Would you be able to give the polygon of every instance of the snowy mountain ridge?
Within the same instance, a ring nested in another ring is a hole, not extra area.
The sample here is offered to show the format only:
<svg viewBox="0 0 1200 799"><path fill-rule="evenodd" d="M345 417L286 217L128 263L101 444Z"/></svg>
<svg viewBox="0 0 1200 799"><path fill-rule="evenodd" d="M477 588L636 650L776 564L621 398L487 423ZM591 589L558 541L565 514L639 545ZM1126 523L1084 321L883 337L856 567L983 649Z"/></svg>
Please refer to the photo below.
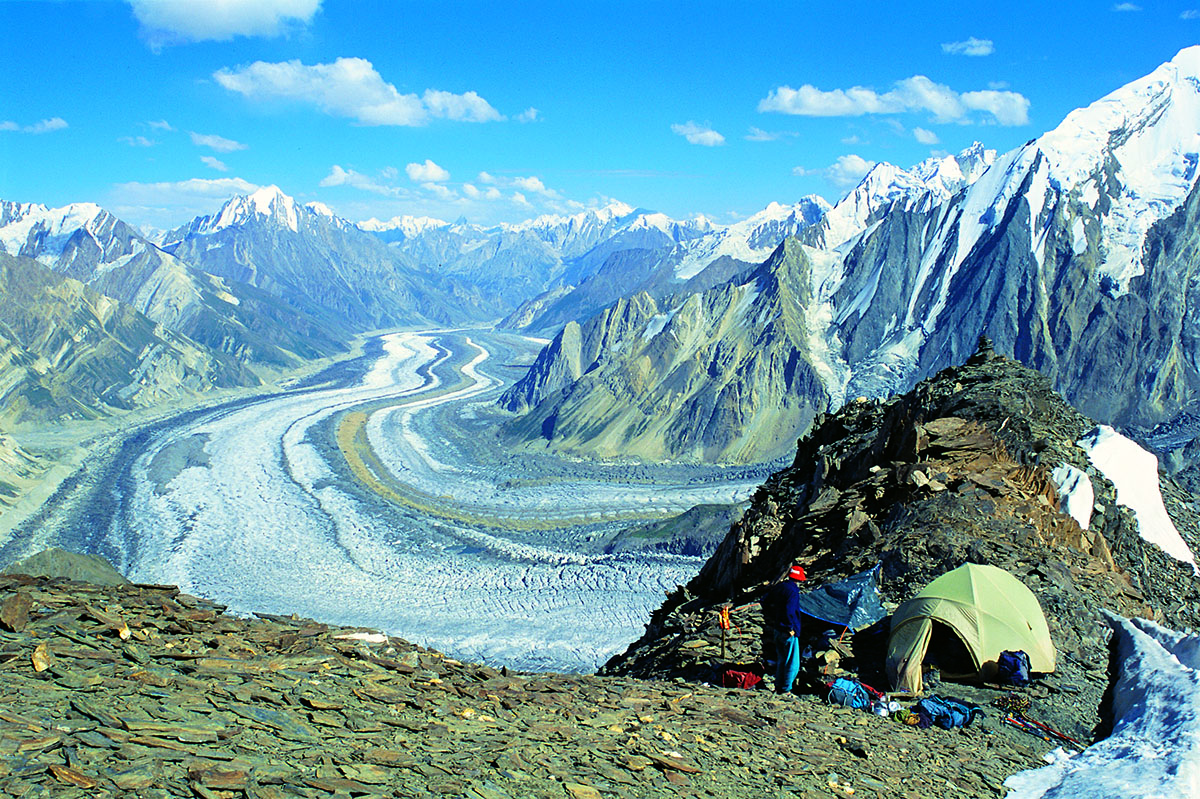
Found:
<svg viewBox="0 0 1200 799"><path fill-rule="evenodd" d="M972 185L989 169L996 159L996 151L987 149L978 141L955 156L931 157L907 170L886 162L877 163L854 189L827 211L806 241L819 248L833 250L864 231L883 213L890 210L898 203L903 207L927 209L946 201L964 187Z"/></svg>
<svg viewBox="0 0 1200 799"><path fill-rule="evenodd" d="M930 159L908 170L878 163L847 196L774 254L760 269L758 292L736 326L709 325L715 351L733 370L773 328L784 291L804 310L784 338L773 337L790 374L806 368L815 378L802 388L810 402L835 409L853 397L887 397L971 354L981 333L994 340L998 351L1038 368L1079 409L1113 426L1150 429L1191 407L1200 389L1200 191L1196 184L1200 148L1200 47L1193 46L1150 74L1069 115L1051 132L1001 156L976 144L955 156ZM597 350L593 342L607 342L604 361L580 363L577 375L548 357L516 390L533 418L555 419L555 431L587 430L596 441L621 441L631 431L709 425L708 416L680 415L676 409L633 400L610 388L631 373L641 386L677 386L671 360L634 363L640 340L686 340L699 320L665 315L633 296L628 304L606 306L580 329L581 349L556 340L543 353ZM736 393L702 395L715 414L737 393L740 408L778 406L780 385L767 370L760 380L738 371ZM690 442L666 438L665 457L700 457ZM771 448L749 445L722 454L734 459L777 455ZM752 412L721 417L747 431L760 425ZM589 452L583 436L564 437L563 448ZM718 287L705 289L700 308L723 301ZM530 427L531 438L550 438Z"/></svg>

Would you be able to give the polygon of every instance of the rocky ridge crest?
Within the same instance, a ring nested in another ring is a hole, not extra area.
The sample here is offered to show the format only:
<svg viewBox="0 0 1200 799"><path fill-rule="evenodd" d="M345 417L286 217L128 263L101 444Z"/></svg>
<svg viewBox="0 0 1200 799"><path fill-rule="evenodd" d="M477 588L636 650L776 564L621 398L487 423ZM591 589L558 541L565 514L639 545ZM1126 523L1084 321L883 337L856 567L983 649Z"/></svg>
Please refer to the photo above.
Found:
<svg viewBox="0 0 1200 799"><path fill-rule="evenodd" d="M988 346L962 366L948 368L892 401L852 401L836 414L820 418L799 446L794 464L770 477L697 577L671 594L651 619L645 636L607 664L601 673L711 680L719 663L717 609L728 602L742 633L728 642L727 661L749 663L762 656L762 627L757 598L796 561L804 565L814 588L881 564L881 594L886 608L894 608L938 576L966 562L987 563L1009 570L1033 590L1045 610L1061 665L1052 683L1072 686L1071 700L1048 708L1058 725L1078 736L1092 736L1101 724L1100 699L1106 687L1108 629L1100 609L1149 618L1177 629L1200 627L1200 583L1189 568L1140 537L1133 513L1117 504L1115 490L1075 443L1096 424L1068 406L1041 374L992 352ZM1051 471L1065 462L1087 473L1095 489L1095 505L1087 531L1062 510ZM1194 552L1200 544L1197 497L1162 478L1165 506ZM877 649L886 631L871 631L869 645ZM870 679L881 680L882 661L879 655Z"/></svg>

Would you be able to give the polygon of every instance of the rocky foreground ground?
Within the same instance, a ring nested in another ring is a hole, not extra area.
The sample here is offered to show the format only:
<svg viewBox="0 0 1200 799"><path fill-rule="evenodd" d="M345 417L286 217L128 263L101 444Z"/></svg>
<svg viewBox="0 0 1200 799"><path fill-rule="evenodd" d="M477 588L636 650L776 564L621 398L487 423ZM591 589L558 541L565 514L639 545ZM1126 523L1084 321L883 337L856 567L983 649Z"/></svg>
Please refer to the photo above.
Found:
<svg viewBox="0 0 1200 799"><path fill-rule="evenodd" d="M18 797L301 797L438 796L492 799L527 797L654 797L997 796L1005 775L1040 764L1051 744L1000 725L996 712L963 730L920 729L855 710L829 706L814 697L720 688L700 683L554 674L516 674L453 660L394 638L286 617L242 619L223 614L221 607L161 585L99 585L6 574L0 580L0 794Z"/></svg>

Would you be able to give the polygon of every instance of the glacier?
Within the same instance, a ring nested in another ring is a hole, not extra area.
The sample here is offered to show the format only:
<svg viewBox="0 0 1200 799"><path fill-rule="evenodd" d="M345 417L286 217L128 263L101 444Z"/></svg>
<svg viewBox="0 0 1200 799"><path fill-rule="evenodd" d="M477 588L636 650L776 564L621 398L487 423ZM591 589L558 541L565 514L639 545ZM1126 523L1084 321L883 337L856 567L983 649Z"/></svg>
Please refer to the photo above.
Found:
<svg viewBox="0 0 1200 799"><path fill-rule="evenodd" d="M741 501L758 485L758 475L722 479L716 471L692 477L638 465L639 480L613 479L617 467L558 462L558 471L539 473L535 459L519 457L478 463L438 433L445 421L429 414L442 413L472 422L489 407L507 381L493 351L498 342L485 331L428 331L385 334L378 340L375 361L349 384L311 387L189 417L137 443L138 454L113 492L115 511L107 523L106 542L126 574L134 581L177 584L185 591L221 602L237 613L298 613L324 622L377 629L462 658L526 669L590 672L637 636L664 593L687 581L699 569L702 559L682 556L596 553L587 540L602 523L625 516L664 517L700 503ZM347 477L329 433L340 413L367 407L366 435L381 464L394 479L453 508L502 520L492 527L386 502ZM541 521L526 532L506 530L503 520Z"/></svg>

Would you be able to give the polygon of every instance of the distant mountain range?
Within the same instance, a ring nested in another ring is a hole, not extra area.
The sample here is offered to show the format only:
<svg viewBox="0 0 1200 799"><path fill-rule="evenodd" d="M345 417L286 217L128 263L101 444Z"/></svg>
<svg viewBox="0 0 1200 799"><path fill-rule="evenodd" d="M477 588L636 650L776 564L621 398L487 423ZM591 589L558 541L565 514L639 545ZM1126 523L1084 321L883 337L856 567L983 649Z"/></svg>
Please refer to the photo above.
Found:
<svg viewBox="0 0 1200 799"><path fill-rule="evenodd" d="M174 230L147 235L91 203L56 208L0 201L0 250L39 262L58 281L69 278L147 319L155 334L211 359L196 385L243 383L346 348L354 334L386 327L493 323L554 339L500 403L515 414L507 430L521 442L595 456L754 461L781 456L815 417L855 397L892 394L970 353L982 333L1001 351L1041 370L1082 412L1128 429L1150 430L1191 462L1200 407L1200 343L1197 168L1200 150L1200 49L1193 46L1147 76L1068 116L1058 128L1002 156L977 144L956 155L932 158L908 170L880 163L837 205L810 196L725 226L703 217L682 220L621 204L489 228L417 216L352 224L318 203L303 204L268 186ZM73 384L80 403L48 404L53 413L85 416L117 395ZM139 332L123 346L140 353L145 337Z"/></svg>
<svg viewBox="0 0 1200 799"><path fill-rule="evenodd" d="M909 171L878 164L854 191L780 247L762 266L705 291L668 297L646 293L623 299L580 324L567 324L541 354L527 376L503 397L502 405L523 415L509 425L513 434L577 453L748 461L783 455L816 414L839 407L850 398L893 394L971 353L981 333L992 338L998 350L1037 368L1080 410L1106 422L1138 429L1165 423L1196 405L1200 392L1200 192L1196 190L1200 131L1200 47L1191 47L1147 76L1068 116L1058 128L1001 157L976 145L954 157L929 160Z"/></svg>
<svg viewBox="0 0 1200 799"><path fill-rule="evenodd" d="M658 293L720 285L767 253L784 234L800 230L818 220L826 207L814 197L788 208L776 205L738 225L721 226L701 217L683 221L616 203L570 216L545 216L516 225L488 228L419 217L354 225L318 203L301 204L272 185L230 200L218 210L173 230L143 233L95 204L80 203L52 209L38 204L0 202L0 251L37 261L56 275L78 280L94 291L117 300L184 340L241 364L249 375L264 375L343 350L354 333L397 326L457 325L493 322L508 314L510 328L556 332L566 321L593 313L639 284Z"/></svg>

